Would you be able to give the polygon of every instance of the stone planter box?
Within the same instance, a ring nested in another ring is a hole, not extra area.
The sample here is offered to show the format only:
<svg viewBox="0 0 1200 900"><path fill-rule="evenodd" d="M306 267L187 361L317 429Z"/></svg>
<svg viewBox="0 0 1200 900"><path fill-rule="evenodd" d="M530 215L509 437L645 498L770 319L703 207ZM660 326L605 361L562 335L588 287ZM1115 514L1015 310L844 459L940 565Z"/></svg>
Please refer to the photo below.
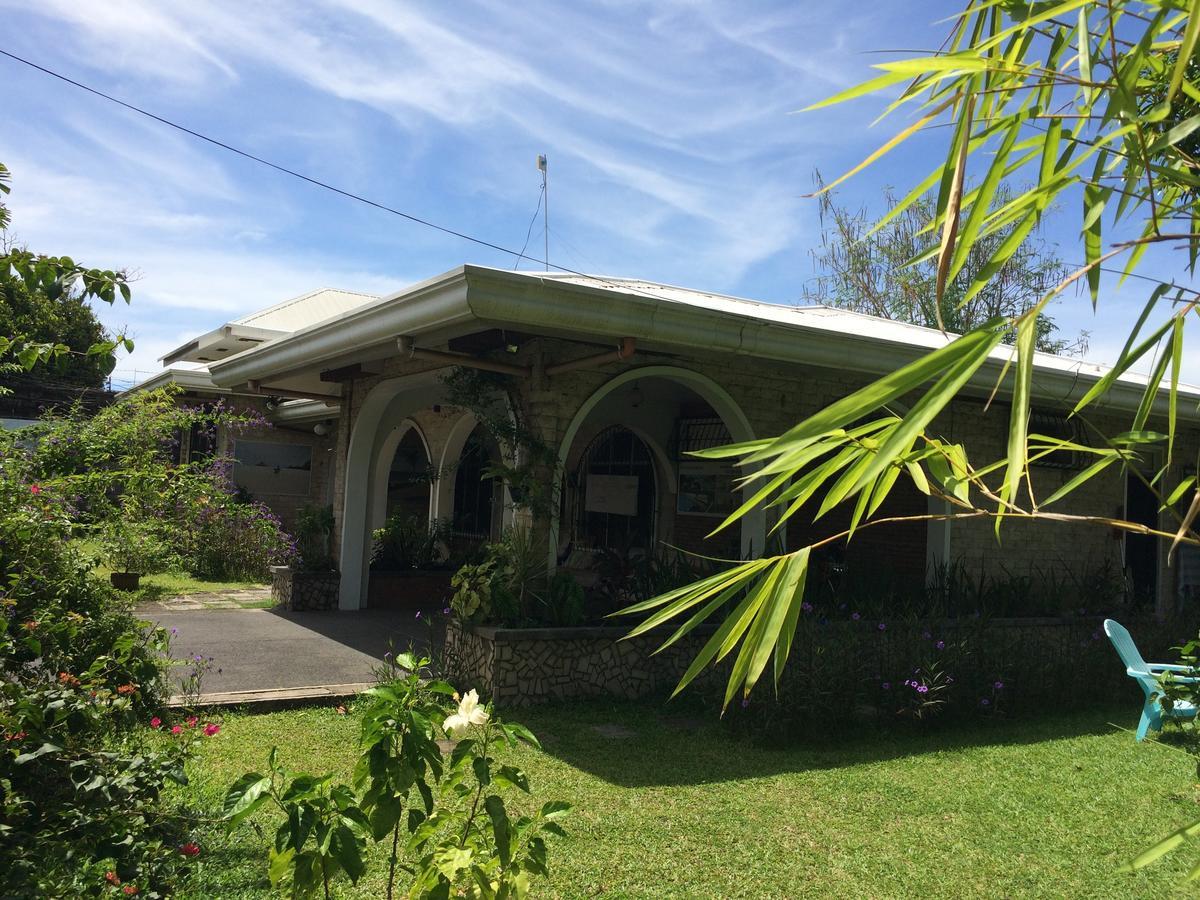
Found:
<svg viewBox="0 0 1200 900"><path fill-rule="evenodd" d="M414 609L435 608L440 609L447 605L451 596L450 581L453 573L445 570L414 570L370 571L367 604L368 608Z"/></svg>
<svg viewBox="0 0 1200 900"><path fill-rule="evenodd" d="M607 696L630 699L669 693L712 631L711 627L699 629L657 655L651 655L669 634L657 632L622 641L629 628L603 627L509 629L492 626L463 625L453 620L447 624L444 649L447 669L461 690L475 688L502 706L525 706L557 699L586 696ZM711 670L696 681L701 682L712 677Z"/></svg>
<svg viewBox="0 0 1200 900"><path fill-rule="evenodd" d="M271 566L272 598L275 605L286 610L301 611L322 611L337 610L339 606L340 575L337 571L321 572L306 572L294 570L288 566Z"/></svg>
<svg viewBox="0 0 1200 900"><path fill-rule="evenodd" d="M959 651L956 663L1004 680L1008 694L1019 694L1023 702L1053 702L1063 696L1114 696L1123 690L1136 693L1102 631L1100 617L1024 619L953 620L887 623L883 630L876 621L829 623L819 628L798 631L780 693L807 690L807 669L818 652L822 670L841 672L848 696L863 690L879 690L879 681L931 657L931 644L937 640L972 648L967 662ZM523 706L571 697L604 696L629 699L669 694L712 632L714 626L703 626L664 651L654 654L672 631L666 628L624 641L630 627L533 628L515 629L449 622L443 649L446 671L461 690L476 689L502 706ZM1170 658L1169 648L1197 630L1193 615L1186 620L1128 622L1147 658ZM697 691L723 690L733 653L718 669L708 668L692 683ZM769 694L770 669L762 678L763 695ZM971 674L956 668L956 676Z"/></svg>

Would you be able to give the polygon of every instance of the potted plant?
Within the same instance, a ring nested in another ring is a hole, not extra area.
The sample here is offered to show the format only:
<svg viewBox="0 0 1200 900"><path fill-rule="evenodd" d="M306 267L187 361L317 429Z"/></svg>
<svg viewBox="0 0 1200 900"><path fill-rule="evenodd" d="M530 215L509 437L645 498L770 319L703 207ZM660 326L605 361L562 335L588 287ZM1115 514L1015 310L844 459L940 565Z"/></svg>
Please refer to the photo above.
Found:
<svg viewBox="0 0 1200 900"><path fill-rule="evenodd" d="M424 517L397 512L388 518L383 527L374 531L368 595L368 604L372 606L443 607L451 591L449 582L451 573L448 527L442 522L430 522Z"/></svg>
<svg viewBox="0 0 1200 900"><path fill-rule="evenodd" d="M170 569L175 559L170 547L159 533L157 524L119 516L105 523L100 533L100 544L105 562L115 570L110 575L110 582L114 588L127 591L138 590L141 575L158 573Z"/></svg>

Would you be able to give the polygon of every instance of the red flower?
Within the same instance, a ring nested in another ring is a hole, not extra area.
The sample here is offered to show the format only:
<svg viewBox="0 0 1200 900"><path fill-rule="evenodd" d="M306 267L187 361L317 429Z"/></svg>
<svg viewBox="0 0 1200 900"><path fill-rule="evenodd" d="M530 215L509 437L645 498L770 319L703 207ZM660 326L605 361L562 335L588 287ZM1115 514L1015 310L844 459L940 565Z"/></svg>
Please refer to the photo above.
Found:
<svg viewBox="0 0 1200 900"><path fill-rule="evenodd" d="M149 723L151 727L156 729L160 727L162 723L162 719L156 716L151 718Z"/></svg>
<svg viewBox="0 0 1200 900"><path fill-rule="evenodd" d="M31 485L30 490L31 494L37 495L41 493L41 489L40 485L36 484Z"/></svg>
<svg viewBox="0 0 1200 900"><path fill-rule="evenodd" d="M123 886L123 893L129 896L135 895L139 893L139 890L136 885L132 885Z"/></svg>
<svg viewBox="0 0 1200 900"><path fill-rule="evenodd" d="M200 847L194 842L190 841L180 846L179 851L182 855L189 857L194 857L200 854Z"/></svg>
<svg viewBox="0 0 1200 900"><path fill-rule="evenodd" d="M194 716L190 716L186 721L187 726L190 728L194 728L198 723L198 717Z"/></svg>
<svg viewBox="0 0 1200 900"><path fill-rule="evenodd" d="M220 730L220 726L216 724L210 723L204 727L204 734L209 737L215 736Z"/></svg>
<svg viewBox="0 0 1200 900"><path fill-rule="evenodd" d="M131 683L127 683L119 686L117 689L117 693L121 695L129 695L135 693L137 690L137 686Z"/></svg>
<svg viewBox="0 0 1200 900"><path fill-rule="evenodd" d="M179 735L182 731L182 727L179 725L175 725L170 728L172 735Z"/></svg>
<svg viewBox="0 0 1200 900"><path fill-rule="evenodd" d="M107 882L114 885L120 884L120 879L115 871L107 871L104 877Z"/></svg>

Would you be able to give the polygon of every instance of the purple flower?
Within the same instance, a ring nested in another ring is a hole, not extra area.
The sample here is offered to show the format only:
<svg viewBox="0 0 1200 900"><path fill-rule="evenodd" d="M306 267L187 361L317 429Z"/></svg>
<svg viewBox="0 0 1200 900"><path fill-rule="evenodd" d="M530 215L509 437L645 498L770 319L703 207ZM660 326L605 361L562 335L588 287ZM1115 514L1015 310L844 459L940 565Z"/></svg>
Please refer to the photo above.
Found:
<svg viewBox="0 0 1200 900"><path fill-rule="evenodd" d="M170 630L170 634L173 636L178 634L178 630L177 627L172 627Z"/></svg>
<svg viewBox="0 0 1200 900"><path fill-rule="evenodd" d="M917 689L918 693L923 694L927 693L930 688L926 685L920 685Z"/></svg>
<svg viewBox="0 0 1200 900"><path fill-rule="evenodd" d="M861 615L857 612L853 612L851 615L851 619L854 621L857 621L861 619Z"/></svg>
<svg viewBox="0 0 1200 900"><path fill-rule="evenodd" d="M1003 689L1004 685L1002 681L996 681L994 684L994 689L998 691Z"/></svg>
<svg viewBox="0 0 1200 900"><path fill-rule="evenodd" d="M743 698L741 702L742 708L748 708L750 702L748 698Z"/></svg>
<svg viewBox="0 0 1200 900"><path fill-rule="evenodd" d="M882 632L886 630L886 624L881 622L877 625L878 630Z"/></svg>
<svg viewBox="0 0 1200 900"><path fill-rule="evenodd" d="M452 612L450 607L445 607L442 611L443 615L448 615Z"/></svg>
<svg viewBox="0 0 1200 900"><path fill-rule="evenodd" d="M383 657L385 661L390 661L393 655L390 650L386 651Z"/></svg>
<svg viewBox="0 0 1200 900"><path fill-rule="evenodd" d="M890 690L891 686L890 682L884 681L881 685L883 690Z"/></svg>
<svg viewBox="0 0 1200 900"><path fill-rule="evenodd" d="M945 644L943 640L939 640L934 645L936 649L941 650L945 649Z"/></svg>
<svg viewBox="0 0 1200 900"><path fill-rule="evenodd" d="M808 613L812 612L814 607L811 603L806 601L807 602L803 602L801 608L803 612Z"/></svg>
<svg viewBox="0 0 1200 900"><path fill-rule="evenodd" d="M418 610L415 615L414 618L416 619L420 619L422 614L420 610Z"/></svg>
<svg viewBox="0 0 1200 900"><path fill-rule="evenodd" d="M984 707L990 706L990 700L987 698L981 698L980 703L981 706Z"/></svg>

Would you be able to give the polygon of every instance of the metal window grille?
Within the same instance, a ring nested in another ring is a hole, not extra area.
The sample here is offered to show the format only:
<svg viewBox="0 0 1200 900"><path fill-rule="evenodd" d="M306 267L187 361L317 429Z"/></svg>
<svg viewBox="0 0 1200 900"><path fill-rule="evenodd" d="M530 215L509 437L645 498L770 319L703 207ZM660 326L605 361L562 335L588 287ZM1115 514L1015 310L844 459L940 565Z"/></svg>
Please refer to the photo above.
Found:
<svg viewBox="0 0 1200 900"><path fill-rule="evenodd" d="M693 418L677 420L675 429L674 452L676 459L685 459L687 453L710 449L729 444L733 442L728 428L720 418Z"/></svg>

